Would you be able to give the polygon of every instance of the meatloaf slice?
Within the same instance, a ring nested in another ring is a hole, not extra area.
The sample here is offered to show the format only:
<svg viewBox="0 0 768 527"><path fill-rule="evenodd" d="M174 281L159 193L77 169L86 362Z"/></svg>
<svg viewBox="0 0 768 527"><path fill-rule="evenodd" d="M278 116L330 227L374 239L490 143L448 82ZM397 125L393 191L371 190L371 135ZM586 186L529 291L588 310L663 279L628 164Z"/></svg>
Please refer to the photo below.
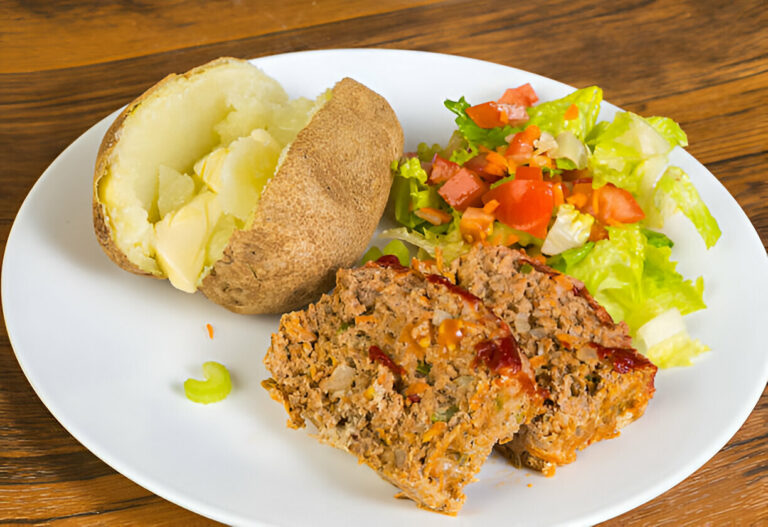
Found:
<svg viewBox="0 0 768 527"><path fill-rule="evenodd" d="M452 264L456 283L480 298L509 324L521 351L529 360L534 369L539 387L548 392L540 414L523 426L514 440L501 446L500 450L515 463L553 475L556 466L575 461L577 451L597 441L617 436L620 428L642 416L654 392L654 379L657 368L631 347L631 338L624 323L615 324L608 313L588 293L581 282L558 272L519 252L507 247L477 246Z"/></svg>
<svg viewBox="0 0 768 527"><path fill-rule="evenodd" d="M354 454L421 507L454 515L464 503L463 487L473 479L497 442L509 442L520 426L538 411L539 397L527 358L518 354L508 326L476 298L439 275L423 275L385 258L356 269L338 271L336 289L303 311L284 314L264 361L272 377L263 383L274 399L283 403L290 417L288 425L297 429L309 421L316 427L318 440Z"/></svg>

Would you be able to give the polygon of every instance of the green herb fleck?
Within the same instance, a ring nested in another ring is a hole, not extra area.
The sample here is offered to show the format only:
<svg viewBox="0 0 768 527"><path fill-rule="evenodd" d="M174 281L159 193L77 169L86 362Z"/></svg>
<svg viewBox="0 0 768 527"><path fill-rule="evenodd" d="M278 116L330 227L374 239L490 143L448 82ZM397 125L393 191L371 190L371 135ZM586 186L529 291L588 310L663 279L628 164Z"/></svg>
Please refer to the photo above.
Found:
<svg viewBox="0 0 768 527"><path fill-rule="evenodd" d="M527 274L531 272L533 269L532 265L528 264L529 263L525 263L523 264L522 264L519 270L519 272L523 274Z"/></svg>
<svg viewBox="0 0 768 527"><path fill-rule="evenodd" d="M416 369L416 374L421 377L427 377L430 372L432 366L425 361L418 361Z"/></svg>
<svg viewBox="0 0 768 527"><path fill-rule="evenodd" d="M446 422L450 420L459 410L455 404L451 406L437 411L431 416L431 422Z"/></svg>

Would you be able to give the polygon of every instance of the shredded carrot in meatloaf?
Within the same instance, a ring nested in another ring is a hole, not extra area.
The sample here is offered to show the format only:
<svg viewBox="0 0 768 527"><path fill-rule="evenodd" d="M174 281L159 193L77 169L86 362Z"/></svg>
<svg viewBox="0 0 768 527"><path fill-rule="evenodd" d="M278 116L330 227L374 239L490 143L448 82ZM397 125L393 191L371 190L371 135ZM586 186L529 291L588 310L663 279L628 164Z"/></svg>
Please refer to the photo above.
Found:
<svg viewBox="0 0 768 527"><path fill-rule="evenodd" d="M374 323L375 319L373 315L362 315L360 316L356 316L355 319L355 324L358 325L368 323Z"/></svg>

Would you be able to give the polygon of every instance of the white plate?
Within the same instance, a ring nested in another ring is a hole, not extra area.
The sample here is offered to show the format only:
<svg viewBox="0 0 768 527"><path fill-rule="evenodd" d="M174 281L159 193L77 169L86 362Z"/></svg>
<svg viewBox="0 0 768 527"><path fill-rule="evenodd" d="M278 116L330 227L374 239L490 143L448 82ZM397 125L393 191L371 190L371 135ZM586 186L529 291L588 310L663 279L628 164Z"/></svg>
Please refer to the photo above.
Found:
<svg viewBox="0 0 768 527"><path fill-rule="evenodd" d="M122 271L109 261L96 243L91 224L91 179L97 148L114 114L87 131L53 162L30 192L17 217L7 243L2 274L2 297L8 334L24 372L42 401L75 438L116 470L160 496L203 515L231 524L329 525L486 525L492 522L508 525L588 524L604 520L640 505L680 482L713 456L741 426L757 401L768 378L768 357L759 328L768 323L768 262L761 241L742 210L710 172L683 151L673 153L673 161L687 171L719 221L724 236L708 253L685 219L669 224L680 269L688 276L704 275L708 309L690 316L690 331L713 349L692 367L661 372L657 378L657 393L643 418L628 427L619 438L593 445L551 479L514 469L495 455L485 464L478 481L466 487L467 503L455 519L417 509L411 501L393 499L395 489L349 455L318 443L303 431L287 430L285 409L270 399L260 383L267 375L262 360L278 317L235 315L197 295L182 294L164 281L147 280ZM254 61L295 95L314 96L344 76L352 76L387 97L402 121L408 150L421 141L445 142L454 124L442 101L463 95L475 103L496 98L506 88L530 81L543 101L565 95L571 89L557 82L505 66L452 56L418 52L362 49L307 52L267 57ZM205 360L221 360L232 372L235 390L222 404L195 405L184 398L181 383L190 376L201 377L200 366ZM616 108L604 103L603 117L610 117ZM215 327L215 339L208 339L205 324Z"/></svg>

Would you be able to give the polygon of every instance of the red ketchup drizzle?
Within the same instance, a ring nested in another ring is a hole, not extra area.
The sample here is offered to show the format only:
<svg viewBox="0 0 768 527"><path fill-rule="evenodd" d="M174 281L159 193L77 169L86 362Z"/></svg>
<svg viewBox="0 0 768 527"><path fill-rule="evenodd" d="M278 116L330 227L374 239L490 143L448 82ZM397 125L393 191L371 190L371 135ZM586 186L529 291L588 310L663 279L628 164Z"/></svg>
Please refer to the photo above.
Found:
<svg viewBox="0 0 768 527"><path fill-rule="evenodd" d="M394 374L399 376L404 374L405 372L404 368L394 362L391 357L381 350L378 346L372 345L369 349L369 357L372 361L380 363L392 371Z"/></svg>
<svg viewBox="0 0 768 527"><path fill-rule="evenodd" d="M509 376L520 371L522 366L521 359L517 347L517 343L512 335L508 335L503 337L481 341L475 346L476 356L475 363L482 361L490 369L496 373Z"/></svg>
<svg viewBox="0 0 768 527"><path fill-rule="evenodd" d="M613 370L619 373L624 374L636 369L645 368L657 368L649 360L632 348L621 348L605 347L593 342L589 344L596 349L598 355L601 359L608 358L612 361Z"/></svg>
<svg viewBox="0 0 768 527"><path fill-rule="evenodd" d="M465 289L454 284L444 277L436 274L430 274L425 277L427 281L434 284L441 284L451 291L451 292L460 296L465 300L474 306L480 303L480 299Z"/></svg>
<svg viewBox="0 0 768 527"><path fill-rule="evenodd" d="M387 268L391 268L398 271L408 271L409 269L401 264L397 256L391 255L383 255L375 261L379 266Z"/></svg>

